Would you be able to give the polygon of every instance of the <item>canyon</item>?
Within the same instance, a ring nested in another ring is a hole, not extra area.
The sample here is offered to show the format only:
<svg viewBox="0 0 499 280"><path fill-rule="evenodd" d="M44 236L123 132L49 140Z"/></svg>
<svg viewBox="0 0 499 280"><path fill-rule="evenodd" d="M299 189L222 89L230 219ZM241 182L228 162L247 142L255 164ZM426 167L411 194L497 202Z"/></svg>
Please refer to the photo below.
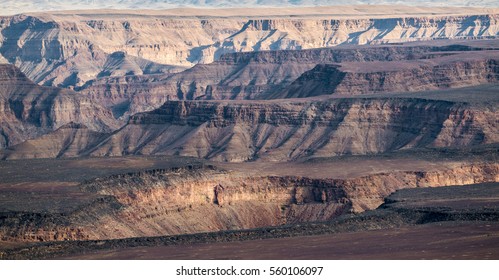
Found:
<svg viewBox="0 0 499 280"><path fill-rule="evenodd" d="M497 7L483 8L347 6L274 9L244 9L98 10L31 12L0 17L0 259L25 258L101 258L138 253L133 247L146 246L152 257L167 258L170 251L183 246L214 248L213 258L219 258L224 250L219 243L243 242L242 247L270 242L283 247L282 238L330 243L336 238L380 240L379 234L408 232L418 240L452 230L450 245L430 256L454 258L444 252L461 250L455 240L476 232L484 233L468 242L471 255L479 259L482 246L497 241L499 163L499 98L499 15ZM424 255L410 250L399 258ZM387 256L378 250L365 257ZM468 234L456 233L455 229L466 229ZM297 254L297 248L285 254Z"/></svg>
<svg viewBox="0 0 499 280"><path fill-rule="evenodd" d="M3 241L103 240L120 238L153 236L246 229L310 222L327 221L349 213L359 213L379 207L388 195L399 189L412 188L437 187L495 182L499 179L499 164L489 162L465 165L453 163L446 168L431 171L379 173L348 179L319 179L291 176L248 176L243 173L220 169L213 166L191 166L166 170L153 170L144 172L123 174L86 181L80 184L78 191L74 190L66 194L79 199L70 204L62 198L54 197L52 206L34 203L30 212L14 212L11 199L19 199L4 191L4 205L0 222L0 231ZM43 201L46 194L38 197L33 196L28 200Z"/></svg>
<svg viewBox="0 0 499 280"><path fill-rule="evenodd" d="M169 101L158 109L149 112L136 114L130 118L127 124L113 133L99 135L82 126L67 126L38 138L11 147L3 151L3 159L90 156L101 157L131 155L172 155L196 157L225 162L266 161L292 161L302 159L351 155L379 154L402 150L426 148L462 148L497 143L499 134L497 103L490 100L480 100L473 104L461 101L433 100L421 97L398 97L382 98L375 95L367 98L339 98L313 101L296 99L272 101ZM484 93L496 94L493 86ZM440 96L454 92L432 92ZM472 87L462 91L473 91ZM486 95L482 93L473 96Z"/></svg>
<svg viewBox="0 0 499 280"><path fill-rule="evenodd" d="M405 45L278 51L226 54L214 63L199 64L178 74L130 76L99 79L77 92L59 89L82 104L91 104L91 110L80 109L80 115L72 117L58 113L64 109L56 108L46 121L27 132L18 131L24 126L32 128L29 118L20 116L28 111L34 97L24 92L37 88L36 93L51 88L37 86L16 68L5 65L5 95L10 104L6 112L14 113L16 122L28 122L13 126L7 122L3 123L3 146L8 148L0 152L2 158L25 158L87 156L117 156L125 154L174 154L226 161L271 160L292 160L304 157L375 153L425 146L464 146L493 143L497 135L496 101L490 98L471 105L464 101L452 98L452 93L464 89L474 93L462 99L468 101L493 94L498 77L496 40L473 41L447 41L437 44L422 43ZM418 101L410 96L396 97L403 93L432 92ZM360 125L370 119L383 122L385 127ZM63 99L61 104L66 108L74 108L71 100ZM489 85L488 94L481 93L484 85ZM390 141L384 142L388 135L398 135ZM368 119L351 120L360 114ZM431 119L425 119L430 112L436 116ZM254 101L215 101L249 99ZM441 100L432 100L440 96L446 96ZM386 94L376 100L375 95ZM389 92L392 98L385 100Z"/></svg>
<svg viewBox="0 0 499 280"><path fill-rule="evenodd" d="M369 16L360 9L352 9L347 6L341 9L327 8L279 10L243 10L247 15L241 15L242 10L228 10L220 12L219 16L208 10L174 10L162 12L136 13L128 11L101 12L91 11L23 14L0 18L0 53L8 62L17 66L36 83L49 86L79 87L94 79L109 76L173 73L200 63L210 63L227 53L272 50L296 50L329 47L346 44L361 45L440 39L494 38L498 35L497 10L492 8L443 9L402 7L398 9L383 7L373 7L377 12Z"/></svg>
<svg viewBox="0 0 499 280"><path fill-rule="evenodd" d="M115 116L123 118L136 113L156 109L166 101L177 100L257 100L292 98L304 98L325 95L358 95L389 92L412 92L437 89L456 88L497 82L497 60L498 54L495 40L483 41L446 41L439 43L410 44L383 46L361 47L339 47L323 49L280 51L267 51L227 54L221 56L217 61L207 64L199 64L183 72L171 75L137 76L113 78L105 78L93 81L79 89L80 93L105 105L115 112ZM404 79L407 83L399 83Z"/></svg>

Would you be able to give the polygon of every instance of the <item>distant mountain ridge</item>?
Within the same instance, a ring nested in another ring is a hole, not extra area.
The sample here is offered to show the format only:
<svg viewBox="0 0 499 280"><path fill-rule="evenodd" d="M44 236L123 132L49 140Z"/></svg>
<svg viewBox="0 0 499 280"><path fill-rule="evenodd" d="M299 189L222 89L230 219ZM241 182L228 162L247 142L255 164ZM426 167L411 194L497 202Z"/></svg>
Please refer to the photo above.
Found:
<svg viewBox="0 0 499 280"><path fill-rule="evenodd" d="M157 11L82 11L60 12L4 17L0 19L0 60L15 65L32 80L40 85L65 87L78 89L94 79L140 75L176 73L194 65L210 63L220 58L223 54L272 50L297 50L330 47L341 45L358 45L396 43L448 39L493 39L499 35L499 9L467 8L419 8L403 6L392 8L385 6L348 6L342 7L271 9L184 9Z"/></svg>
<svg viewBox="0 0 499 280"><path fill-rule="evenodd" d="M25 1L9 0L3 0L0 14L6 15L10 15L29 12L38 12L60 10L99 9L164 9L180 7L209 7L218 8L241 7L277 7L316 6L347 5L399 5L445 7L450 6L483 7L499 7L498 2L495 0L417 0L406 1L392 0L289 0L188 0L87 0L83 1L67 0L29 0Z"/></svg>

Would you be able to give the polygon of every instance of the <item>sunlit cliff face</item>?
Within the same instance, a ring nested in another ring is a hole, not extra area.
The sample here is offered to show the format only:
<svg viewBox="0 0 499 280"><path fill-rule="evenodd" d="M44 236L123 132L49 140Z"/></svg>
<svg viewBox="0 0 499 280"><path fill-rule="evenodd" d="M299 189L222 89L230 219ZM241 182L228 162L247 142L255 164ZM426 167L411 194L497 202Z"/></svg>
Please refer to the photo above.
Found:
<svg viewBox="0 0 499 280"><path fill-rule="evenodd" d="M16 65L38 84L68 87L82 87L89 81L98 78L132 75L175 73L199 63L210 63L227 53L272 50L296 50L329 47L345 44L357 45L406 42L450 38L484 38L498 35L497 13L483 14L472 10L466 15L427 15L378 18L362 17L350 19L324 15L318 18L305 15L302 19L268 15L269 19L253 19L245 17L214 17L199 19L187 16L170 17L154 15L145 16L125 15L117 17L87 14L54 14L22 15L2 18L0 25L0 59Z"/></svg>
<svg viewBox="0 0 499 280"><path fill-rule="evenodd" d="M319 221L327 221L344 214L361 212L377 208L389 194L399 189L421 187L438 187L498 181L499 166L495 164L472 164L448 169L422 172L398 172L378 174L349 179L312 179L301 177L248 177L243 174L212 169L157 171L120 175L89 181L81 185L82 192L77 197L89 197L67 209L43 213L13 212L5 213L0 222L0 239L5 240L19 240L32 241L105 239L165 235L244 229Z"/></svg>

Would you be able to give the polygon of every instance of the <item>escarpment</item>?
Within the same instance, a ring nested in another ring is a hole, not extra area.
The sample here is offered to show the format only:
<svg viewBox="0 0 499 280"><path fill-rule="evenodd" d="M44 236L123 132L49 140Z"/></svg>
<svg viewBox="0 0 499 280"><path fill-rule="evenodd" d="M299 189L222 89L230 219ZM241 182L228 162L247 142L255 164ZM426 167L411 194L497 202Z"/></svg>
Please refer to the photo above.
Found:
<svg viewBox="0 0 499 280"><path fill-rule="evenodd" d="M99 35L91 31L91 25L96 29L100 28L90 21L84 24L78 21L62 22L42 16L17 15L12 17L1 18L0 31L2 35L0 42L0 53L10 63L20 68L32 80L41 85L73 88L82 85L89 80L102 77L111 76L152 74L178 72L184 68L156 63L140 57L129 55L121 50L111 51L102 48L102 44L123 44L122 39L119 35L113 36L114 29L111 25L107 35Z"/></svg>
<svg viewBox="0 0 499 280"><path fill-rule="evenodd" d="M473 58L474 52L466 55L451 57L450 62L448 57L427 62L423 60L414 61L411 65L404 65L404 62L384 62L346 63L339 65L321 64L304 73L291 84L283 90L275 92L269 98L300 98L324 95L358 95L383 92L413 92L446 88L456 88L466 86L493 83L499 81L499 52L494 52L484 57ZM436 65L430 62L437 62Z"/></svg>
<svg viewBox="0 0 499 280"><path fill-rule="evenodd" d="M427 147L466 147L480 144L497 143L498 138L497 112L491 108L474 107L464 103L432 100L399 98L385 99L335 99L317 102L262 102L215 102L171 101L154 111L135 115L130 119L128 124L101 143L89 154L96 156L114 156L130 154L155 155L171 155L192 156L214 160L237 162L254 160L273 161L283 161L314 157L326 157L349 154L376 154L391 151Z"/></svg>
<svg viewBox="0 0 499 280"><path fill-rule="evenodd" d="M0 217L0 240L21 240L30 241L104 239L163 235L243 229L330 220L347 213L357 213L378 207L388 195L398 189L422 187L438 187L499 181L499 165L494 163L477 163L466 165L457 165L451 168L419 172L409 171L375 174L349 179L315 179L289 176L281 177L274 176L250 177L242 173L219 170L211 167L195 167L126 174L88 181L81 185L81 191L89 197L88 201L75 208L57 212L21 213L4 209Z"/></svg>
<svg viewBox="0 0 499 280"><path fill-rule="evenodd" d="M243 240L249 238L271 238L396 227L439 221L459 222L498 221L497 197L486 197L497 190L499 179L499 101L497 93L499 82L499 30L497 9L464 11L454 14L435 9L434 14L423 8L407 14L396 8L396 16L380 10L375 16L366 14L372 7L364 7L355 12L277 15L267 13L230 16L233 11L210 11L183 9L172 11L92 11L45 13L0 17L0 64L0 79L0 258L11 258L10 253L37 248L73 248L121 246L183 242ZM429 187L466 186L474 187L453 197L451 188L439 192L431 201ZM492 183L495 189L479 192L482 183ZM481 195L467 197L474 189Z"/></svg>
<svg viewBox="0 0 499 280"><path fill-rule="evenodd" d="M183 72L171 75L132 76L121 78L107 78L90 82L79 89L81 93L112 108L117 108L124 116L157 108L165 102L171 100L211 100L248 99L255 100L285 98L302 98L324 95L357 95L361 94L406 91L412 92L424 90L454 88L497 82L498 73L497 64L498 52L496 48L480 44L479 41L468 43L454 44L450 40L439 46L431 45L414 45L355 47L348 48L342 47L322 49L273 51L223 54L218 61L207 64L199 64Z"/></svg>
<svg viewBox="0 0 499 280"><path fill-rule="evenodd" d="M71 122L79 123L94 131L108 132L117 128L119 124L113 117L110 111L102 106L93 102L88 98L66 89L39 86L30 80L17 68L11 65L0 64L0 148L11 146L47 133Z"/></svg>
<svg viewBox="0 0 499 280"><path fill-rule="evenodd" d="M169 73L200 63L210 63L227 53L273 50L294 50L331 47L343 44L360 45L454 38L495 38L498 34L497 14L492 10L487 13L470 10L468 15L458 14L435 15L432 9L418 16L396 16L387 14L371 17L351 15L347 18L335 15L336 11L329 15L305 14L297 18L286 16L205 16L193 17L188 15L162 16L155 13L138 15L121 11L117 16L107 16L96 13L51 13L2 17L0 24L0 54L18 67L37 83L45 85L70 87L83 85L88 81L105 76Z"/></svg>

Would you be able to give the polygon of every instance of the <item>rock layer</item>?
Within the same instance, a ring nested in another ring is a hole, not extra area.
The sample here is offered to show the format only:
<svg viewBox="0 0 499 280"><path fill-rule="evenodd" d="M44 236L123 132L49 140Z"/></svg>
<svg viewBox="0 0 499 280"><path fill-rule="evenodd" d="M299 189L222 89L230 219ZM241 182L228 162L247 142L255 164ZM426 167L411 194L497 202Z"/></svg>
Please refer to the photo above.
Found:
<svg viewBox="0 0 499 280"><path fill-rule="evenodd" d="M119 175L87 182L82 185L82 190L90 195L99 195L93 201L72 211L60 213L21 213L5 212L0 215L0 236L2 240L20 240L29 241L107 239L147 236L152 236L240 229L329 220L349 212L357 213L378 207L388 195L398 189L421 187L433 187L472 184L486 182L497 182L499 178L499 164L478 163L449 169L423 172L399 172L383 174L377 174L351 179L312 179L301 177L248 177L242 174L207 168L178 169L171 171L158 170L136 174Z"/></svg>
<svg viewBox="0 0 499 280"><path fill-rule="evenodd" d="M470 10L470 15L433 15L428 11L419 16L404 16L387 18L386 14L369 18L362 16L339 17L332 15L319 16L311 14L296 18L283 16L244 17L182 16L167 16L127 13L106 15L97 13L68 14L64 13L22 15L0 18L0 54L18 67L37 83L55 86L80 86L90 80L103 76L129 74L147 74L179 71L174 66L189 67L199 63L210 63L226 53L271 50L304 49L330 47L342 44L371 44L452 38L492 38L498 35L499 27L495 10L490 10L491 14Z"/></svg>
<svg viewBox="0 0 499 280"><path fill-rule="evenodd" d="M320 102L217 102L171 101L155 111L135 115L130 119L128 124L103 142L90 154L96 156L116 156L128 154L144 154L148 155L163 154L202 157L214 160L236 162L254 160L279 161L310 157L326 157L347 154L373 154L404 149L427 147L461 147L498 142L497 112L491 108L474 107L466 104L432 100L414 99L334 99Z"/></svg>
<svg viewBox="0 0 499 280"><path fill-rule="evenodd" d="M416 91L459 87L498 82L497 60L499 56L495 40L490 40L491 47L476 41L469 43L456 44L452 41L447 41L440 46L422 45L382 46L320 49L289 51L273 51L225 54L219 60L209 64L197 65L190 69L178 74L105 79L94 81L81 88L81 93L119 110L126 115L157 108L168 100L266 99L273 98L308 97L329 94L354 95L370 93L401 91Z"/></svg>
<svg viewBox="0 0 499 280"><path fill-rule="evenodd" d="M471 52L465 55L458 55L442 59L426 61L422 60L412 62L410 65L404 65L404 62L387 62L345 63L341 65L318 65L311 70L304 73L285 89L272 94L269 98L299 98L333 94L338 95L358 95L383 92L412 92L434 90L445 88L453 88L492 83L499 81L499 52L491 52L490 56L476 57Z"/></svg>
<svg viewBox="0 0 499 280"><path fill-rule="evenodd" d="M113 117L109 110L93 102L88 98L66 89L39 86L31 81L18 69L11 65L0 64L0 148L14 145L49 132L71 122L80 123L95 131L110 132L118 127L118 123Z"/></svg>

